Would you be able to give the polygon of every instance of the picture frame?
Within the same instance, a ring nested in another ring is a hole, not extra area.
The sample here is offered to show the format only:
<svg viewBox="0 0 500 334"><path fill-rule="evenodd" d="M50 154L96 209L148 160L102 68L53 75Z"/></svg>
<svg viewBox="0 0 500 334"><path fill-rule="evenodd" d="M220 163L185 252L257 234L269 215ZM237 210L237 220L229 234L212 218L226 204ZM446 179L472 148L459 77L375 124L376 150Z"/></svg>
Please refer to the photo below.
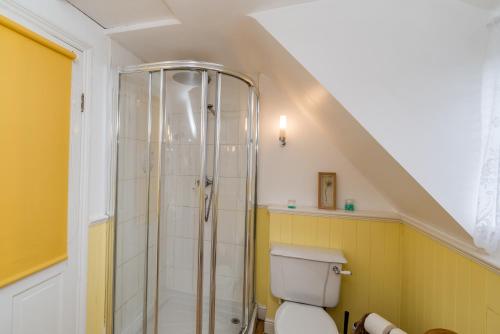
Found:
<svg viewBox="0 0 500 334"><path fill-rule="evenodd" d="M318 208L328 210L336 210L336 173L332 172L318 172Z"/></svg>

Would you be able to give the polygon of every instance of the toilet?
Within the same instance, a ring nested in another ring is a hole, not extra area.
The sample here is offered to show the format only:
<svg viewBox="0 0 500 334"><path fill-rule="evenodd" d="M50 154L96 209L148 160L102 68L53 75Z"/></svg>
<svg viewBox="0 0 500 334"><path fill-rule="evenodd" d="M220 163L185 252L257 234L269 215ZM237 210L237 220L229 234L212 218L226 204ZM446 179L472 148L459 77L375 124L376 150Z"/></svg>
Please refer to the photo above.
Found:
<svg viewBox="0 0 500 334"><path fill-rule="evenodd" d="M341 276L351 272L342 271L342 265L348 263L340 250L314 247L300 246L277 243L273 243L270 250L271 290L272 294L283 301L276 312L274 326L275 334L339 334L338 330L334 321L324 309L326 307L334 307L338 304L341 280Z"/></svg>

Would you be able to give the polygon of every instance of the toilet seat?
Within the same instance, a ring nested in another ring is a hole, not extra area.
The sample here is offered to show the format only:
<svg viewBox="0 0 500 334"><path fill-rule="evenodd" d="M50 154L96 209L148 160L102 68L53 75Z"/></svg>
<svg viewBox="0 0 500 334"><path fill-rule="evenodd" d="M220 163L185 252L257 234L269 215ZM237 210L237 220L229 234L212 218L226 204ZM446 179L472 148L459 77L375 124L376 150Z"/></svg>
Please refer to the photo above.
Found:
<svg viewBox="0 0 500 334"><path fill-rule="evenodd" d="M276 334L301 334L305 333L312 334L337 334L339 333L333 320L323 308L319 307L285 301L278 309L275 318L275 322L274 326Z"/></svg>

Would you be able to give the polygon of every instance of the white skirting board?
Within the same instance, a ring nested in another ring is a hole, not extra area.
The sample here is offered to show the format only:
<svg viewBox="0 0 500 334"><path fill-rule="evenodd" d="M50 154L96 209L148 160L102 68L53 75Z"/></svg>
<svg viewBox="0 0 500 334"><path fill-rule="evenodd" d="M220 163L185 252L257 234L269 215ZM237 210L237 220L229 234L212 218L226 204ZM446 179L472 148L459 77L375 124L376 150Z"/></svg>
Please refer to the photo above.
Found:
<svg viewBox="0 0 500 334"><path fill-rule="evenodd" d="M272 319L268 319L266 318L267 312L267 307L263 305L257 305L257 319L264 321L264 333L267 334L274 334L274 322Z"/></svg>
<svg viewBox="0 0 500 334"><path fill-rule="evenodd" d="M250 321L247 329L244 333L250 334L254 334L257 322L257 308L259 307L255 307L252 313Z"/></svg>
<svg viewBox="0 0 500 334"><path fill-rule="evenodd" d="M265 319L264 326L264 333L267 334L274 334L274 320L270 319Z"/></svg>
<svg viewBox="0 0 500 334"><path fill-rule="evenodd" d="M257 308L257 319L264 321L266 317L267 311L267 307L263 305L259 305L258 303Z"/></svg>

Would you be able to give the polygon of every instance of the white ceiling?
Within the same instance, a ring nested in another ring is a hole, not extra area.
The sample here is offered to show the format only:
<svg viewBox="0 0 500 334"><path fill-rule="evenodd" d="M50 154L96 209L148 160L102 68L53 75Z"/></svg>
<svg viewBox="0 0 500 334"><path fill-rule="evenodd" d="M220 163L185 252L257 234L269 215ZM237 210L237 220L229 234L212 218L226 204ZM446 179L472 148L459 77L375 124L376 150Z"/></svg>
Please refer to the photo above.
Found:
<svg viewBox="0 0 500 334"><path fill-rule="evenodd" d="M229 67L252 74L260 73L261 69L249 65L248 56L241 52L242 35L246 29L254 29L254 25L246 23L254 20L249 18L249 14L281 7L290 6L318 0L140 0L67 0L107 29L107 33L115 40L146 62L181 59L201 60L221 63ZM456 0L491 11L500 4L500 0ZM244 42L252 44L252 39Z"/></svg>
<svg viewBox="0 0 500 334"><path fill-rule="evenodd" d="M255 25L248 25L248 21L255 22L248 14L277 7L295 5L313 0L167 0L163 0L166 5L175 16L164 17L159 19L170 19L163 24L158 24L146 27L133 26L131 21L125 26L108 29L108 34L115 40L146 62L181 59L201 60L220 63L237 70L251 74L259 73L260 69L251 65L241 47L242 37L246 29L254 29ZM98 0L86 0L87 3L95 3L94 10L98 11ZM245 44L254 43L250 39ZM89 16L98 16L89 12ZM178 21L172 24L172 18ZM114 2L118 0L110 0Z"/></svg>
<svg viewBox="0 0 500 334"><path fill-rule="evenodd" d="M95 21L105 28L113 28L119 26L141 23L149 21L155 21L165 19L173 19L174 15L167 5L161 0L75 0L67 0Z"/></svg>
<svg viewBox="0 0 500 334"><path fill-rule="evenodd" d="M494 10L499 8L500 6L500 0L460 0L471 5L481 8L489 10Z"/></svg>
<svg viewBox="0 0 500 334"><path fill-rule="evenodd" d="M154 21L178 19L181 23L195 25L201 27L206 24L210 25L236 17L259 11L313 1L313 0L203 0L88 0L67 0L106 29L139 24Z"/></svg>

